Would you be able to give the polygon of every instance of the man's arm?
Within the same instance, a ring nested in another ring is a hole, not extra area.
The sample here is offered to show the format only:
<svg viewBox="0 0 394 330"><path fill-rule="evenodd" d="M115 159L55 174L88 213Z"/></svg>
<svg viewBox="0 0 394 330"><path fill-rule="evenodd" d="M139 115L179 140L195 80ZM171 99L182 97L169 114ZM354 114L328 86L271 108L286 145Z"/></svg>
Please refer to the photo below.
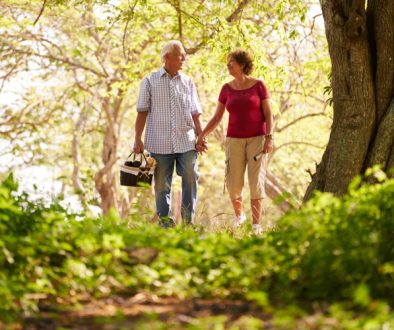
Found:
<svg viewBox="0 0 394 330"><path fill-rule="evenodd" d="M200 135L202 131L202 127L200 119L201 115L202 114L198 113L192 116L194 123L197 136L199 136Z"/></svg>
<svg viewBox="0 0 394 330"><path fill-rule="evenodd" d="M201 115L202 114L198 113L192 116L194 123L197 136L197 138L201 135L202 131L202 127L200 119ZM196 150L200 153L206 152L207 148L205 141L204 143L196 143Z"/></svg>
<svg viewBox="0 0 394 330"><path fill-rule="evenodd" d="M133 150L136 153L142 153L144 150L144 144L142 140L142 134L145 127L147 115L149 115L148 114L147 110L146 112L138 112L135 124L135 140Z"/></svg>
<svg viewBox="0 0 394 330"><path fill-rule="evenodd" d="M151 89L150 91L151 86L148 78L144 78L142 81L138 97L137 104L137 116L135 124L135 138L133 150L136 153L142 153L144 150L144 145L142 141L142 134L145 127L146 121L147 116L150 109L151 103Z"/></svg>

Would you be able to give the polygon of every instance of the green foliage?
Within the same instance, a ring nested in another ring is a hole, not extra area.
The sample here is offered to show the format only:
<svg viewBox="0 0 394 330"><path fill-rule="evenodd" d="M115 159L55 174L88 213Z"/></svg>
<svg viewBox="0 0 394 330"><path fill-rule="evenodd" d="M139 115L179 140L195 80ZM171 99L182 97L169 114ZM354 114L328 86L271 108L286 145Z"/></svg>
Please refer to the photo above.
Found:
<svg viewBox="0 0 394 330"><path fill-rule="evenodd" d="M360 179L356 178L350 187L347 195L341 200L329 194L319 194L299 211L285 216L281 219L278 233L283 251L289 257L296 256L288 270L288 274L293 274L299 293L311 299L335 299L340 298L353 299L359 305L368 304L371 296L385 297L391 299L389 284L394 278L394 274L390 267L394 260L394 243L389 237L393 235L394 229L394 209L393 204L394 186L392 181L387 181L379 185L360 185ZM282 231L288 233L287 239L282 241L281 236Z"/></svg>
<svg viewBox="0 0 394 330"><path fill-rule="evenodd" d="M92 179L111 160L104 154L123 158L129 151L134 138L135 105L141 79L160 66L160 49L168 39L181 39L189 55L184 71L195 80L203 109L203 123L207 122L214 112L220 87L231 78L226 69L226 54L240 46L251 52L255 59L254 77L263 78L271 94L271 100L277 123L276 146L285 145L272 157L270 169L280 181L288 183L286 190L290 191L298 198L302 195L309 178L301 169L317 162L321 158L322 149L315 150L299 144L299 132L303 132L301 140L310 141L323 146L328 137L329 125L327 118L316 126L316 122L295 120L323 107L321 103L314 101L327 83L323 78L329 65L324 34L306 21L309 3L292 0L263 1L172 1L150 0L139 1L77 0L48 0L39 21L33 25L43 5L41 0L28 1L4 0L0 9L0 70L9 73L0 92L15 95L15 100L0 105L0 111L5 114L3 138L10 144L1 152L21 163L40 164L57 173L57 180L64 184L65 195L78 194L83 206L100 205L97 187ZM228 200L218 196L212 204L212 198L222 187L224 167L222 145L224 132L209 140L210 154L201 173L207 177L216 172L214 184L208 179L200 199L205 218L217 217L217 209L230 213ZM109 176L116 179L108 183L116 193L117 205L124 205L133 199L140 205L145 201L139 196L126 196L126 190L118 190L115 163ZM292 121L297 124L283 131L278 130ZM4 166L14 167L12 162L4 162ZM105 150L109 144L114 150ZM296 140L296 147L290 144Z"/></svg>
<svg viewBox="0 0 394 330"><path fill-rule="evenodd" d="M391 294L394 289L394 243L392 239L394 230L394 180L385 180L375 185L354 184L348 194L341 200L329 194L318 194L300 210L284 215L275 231L266 232L263 237L246 236L240 239L227 232L215 233L180 227L167 231L154 225L138 223L138 218L131 219L131 228L113 211L107 218L90 219L80 215L70 214L56 203L49 206L39 202L31 203L26 194L16 194L17 185L10 175L0 186L0 318L5 319L38 311L38 297L71 299L76 303L83 296L100 297L117 294L134 294L143 290L164 296L244 299L263 307L310 302L345 303L365 311L374 311L378 299L393 303Z"/></svg>

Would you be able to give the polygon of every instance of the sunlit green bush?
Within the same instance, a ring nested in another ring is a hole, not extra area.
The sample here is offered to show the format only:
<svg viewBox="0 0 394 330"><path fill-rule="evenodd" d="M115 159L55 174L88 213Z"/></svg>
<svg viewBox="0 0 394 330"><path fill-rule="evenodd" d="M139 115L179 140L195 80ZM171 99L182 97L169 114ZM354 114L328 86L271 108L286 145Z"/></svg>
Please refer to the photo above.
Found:
<svg viewBox="0 0 394 330"><path fill-rule="evenodd" d="M374 297L393 299L394 281L394 180L388 181L373 185L361 184L361 178L356 178L349 188L349 192L340 200L332 195L319 193L299 211L285 215L280 221L278 232L271 236L272 245L281 245L277 250L285 260L278 275L283 280L278 289L282 290L284 286L288 286L292 295L309 299L353 299L356 304L365 305Z"/></svg>
<svg viewBox="0 0 394 330"><path fill-rule="evenodd" d="M119 294L131 295L143 290L165 296L174 295L182 298L201 297L205 298L220 297L248 300L262 307L315 302L344 303L359 308L368 308L374 301L381 300L391 304L394 290L394 180L386 180L376 185L362 185L360 180L354 181L348 194L340 200L329 194L318 194L300 210L289 213L281 219L276 229L265 233L261 238L246 234L242 239L230 232L214 233L182 227L166 230L152 224L141 223L136 219L121 220L113 211L107 218L90 219L80 215L70 214L57 203L47 206L43 203L29 201L28 196L16 194L17 186L11 176L0 186L0 302L0 319L6 320L37 311L39 298L55 301L55 297L75 300Z"/></svg>

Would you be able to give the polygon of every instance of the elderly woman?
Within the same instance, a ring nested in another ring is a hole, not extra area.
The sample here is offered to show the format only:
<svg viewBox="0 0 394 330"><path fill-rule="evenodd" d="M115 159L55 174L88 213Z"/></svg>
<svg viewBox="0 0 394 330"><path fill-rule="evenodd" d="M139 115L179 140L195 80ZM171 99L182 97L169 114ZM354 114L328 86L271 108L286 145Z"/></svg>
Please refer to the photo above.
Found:
<svg viewBox="0 0 394 330"><path fill-rule="evenodd" d="M215 113L199 136L196 145L203 145L205 137L217 127L223 116L225 109L229 112L229 118L226 141L226 184L231 199L235 214L233 221L234 226L240 226L246 219L242 204L242 195L245 171L247 167L251 200L252 218L252 231L258 235L262 233L260 222L262 210L262 201L265 196L264 182L265 178L266 154L273 152L273 118L269 101L269 94L263 82L249 76L253 69L253 60L247 52L242 50L237 50L228 55L227 67L229 74L235 78L222 86Z"/></svg>

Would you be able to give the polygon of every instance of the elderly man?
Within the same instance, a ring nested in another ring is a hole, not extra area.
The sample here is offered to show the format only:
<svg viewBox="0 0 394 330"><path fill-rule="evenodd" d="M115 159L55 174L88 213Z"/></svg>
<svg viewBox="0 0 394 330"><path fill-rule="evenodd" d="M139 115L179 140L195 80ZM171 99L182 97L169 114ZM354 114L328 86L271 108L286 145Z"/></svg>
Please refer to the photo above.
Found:
<svg viewBox="0 0 394 330"><path fill-rule="evenodd" d="M188 224L192 224L194 220L195 207L197 198L197 182L198 178L197 165L197 152L205 151L206 145L196 145L197 136L202 131L200 117L202 111L195 86L189 77L180 72L186 59L186 54L181 42L175 40L167 43L162 49L161 56L163 67L143 79L140 90L137 105L137 117L135 125L135 141L133 150L137 153L143 152L144 146L158 162L154 175L154 185L157 215L161 218L159 224L163 227L171 227L175 225L170 213L171 189L173 173L175 164L177 174L182 177L182 206L181 213L183 221ZM145 146L141 138L146 123Z"/></svg>

